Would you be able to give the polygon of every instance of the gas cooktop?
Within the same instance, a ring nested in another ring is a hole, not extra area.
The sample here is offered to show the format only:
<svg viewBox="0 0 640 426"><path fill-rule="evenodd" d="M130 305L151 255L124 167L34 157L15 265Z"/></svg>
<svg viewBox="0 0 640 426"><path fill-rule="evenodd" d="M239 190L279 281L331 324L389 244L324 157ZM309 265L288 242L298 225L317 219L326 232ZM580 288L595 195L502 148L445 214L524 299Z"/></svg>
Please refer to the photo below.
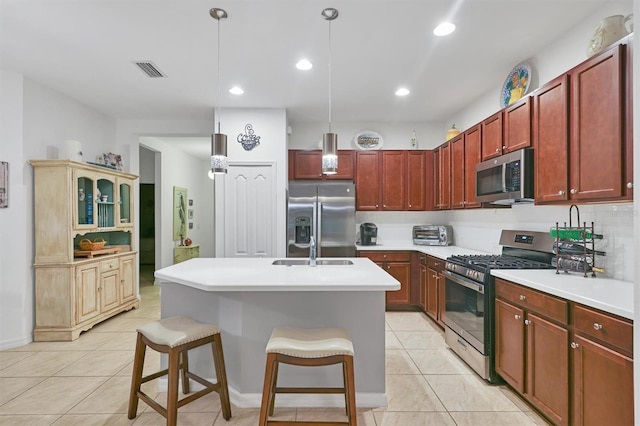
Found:
<svg viewBox="0 0 640 426"><path fill-rule="evenodd" d="M448 258L447 262L454 263L478 270L497 269L553 269L553 265L533 260L506 255L456 255Z"/></svg>

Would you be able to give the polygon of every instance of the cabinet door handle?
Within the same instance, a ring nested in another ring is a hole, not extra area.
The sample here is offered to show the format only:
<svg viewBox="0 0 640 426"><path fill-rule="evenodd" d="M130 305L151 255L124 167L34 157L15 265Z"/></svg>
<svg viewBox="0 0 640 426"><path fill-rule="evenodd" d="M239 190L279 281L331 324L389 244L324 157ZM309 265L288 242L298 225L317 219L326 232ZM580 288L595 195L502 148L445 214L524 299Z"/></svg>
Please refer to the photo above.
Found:
<svg viewBox="0 0 640 426"><path fill-rule="evenodd" d="M413 205L409 204L409 208L412 208L412 206Z"/></svg>
<svg viewBox="0 0 640 426"><path fill-rule="evenodd" d="M505 146L504 144L502 147L503 150L506 150L507 148L506 144Z"/></svg>
<svg viewBox="0 0 640 426"><path fill-rule="evenodd" d="M386 206L387 205L383 204L383 208L386 208Z"/></svg>
<svg viewBox="0 0 640 426"><path fill-rule="evenodd" d="M560 190L559 192L558 190L558 195L565 195L565 191L564 190Z"/></svg>
<svg viewBox="0 0 640 426"><path fill-rule="evenodd" d="M579 344L575 342L571 342L571 345L570 345L572 349L577 349L579 346Z"/></svg>
<svg viewBox="0 0 640 426"><path fill-rule="evenodd" d="M524 321L525 325L530 325L531 323L531 321L530 320L526 320Z"/></svg>
<svg viewBox="0 0 640 426"><path fill-rule="evenodd" d="M633 184L632 182L628 182L626 185L627 188L632 189L634 185Z"/></svg>
<svg viewBox="0 0 640 426"><path fill-rule="evenodd" d="M603 329L603 325L598 323L594 323L593 325L593 329L596 330L601 330Z"/></svg>
<svg viewBox="0 0 640 426"><path fill-rule="evenodd" d="M517 314L515 316L514 314L514 318L517 320L520 320L521 318L521 316Z"/></svg>
<svg viewBox="0 0 640 426"><path fill-rule="evenodd" d="M577 192L577 190L573 188L570 190L571 195L572 194L576 194Z"/></svg>
<svg viewBox="0 0 640 426"><path fill-rule="evenodd" d="M387 258L387 255L385 254L382 256L385 258Z"/></svg>
<svg viewBox="0 0 640 426"><path fill-rule="evenodd" d="M387 265L387 269L390 269L390 267L391 266Z"/></svg>
<svg viewBox="0 0 640 426"><path fill-rule="evenodd" d="M377 204L374 206L377 208L380 206Z"/></svg>
<svg viewBox="0 0 640 426"><path fill-rule="evenodd" d="M522 301L526 300L526 296L525 295L521 295L520 294L519 299Z"/></svg>
<svg viewBox="0 0 640 426"><path fill-rule="evenodd" d="M495 152L500 152L500 148L496 148Z"/></svg>

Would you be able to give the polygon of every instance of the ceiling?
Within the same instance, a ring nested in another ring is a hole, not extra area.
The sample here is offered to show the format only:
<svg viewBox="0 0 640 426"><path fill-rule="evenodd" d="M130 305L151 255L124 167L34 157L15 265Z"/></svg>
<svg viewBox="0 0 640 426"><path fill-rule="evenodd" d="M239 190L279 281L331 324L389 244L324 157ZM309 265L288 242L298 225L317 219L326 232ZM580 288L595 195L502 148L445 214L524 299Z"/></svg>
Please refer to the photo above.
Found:
<svg viewBox="0 0 640 426"><path fill-rule="evenodd" d="M328 121L329 87L329 57L331 61L332 121L403 122L442 122L490 88L500 84L513 66L530 57L610 0L257 0L0 0L0 67L20 73L115 118L139 119L212 118L214 108L272 107L286 108L290 122ZM230 16L220 25L220 95L218 99L217 22L208 15L211 7L224 8ZM134 61L151 61L168 77L150 79L134 65ZM445 19L457 24L456 32L440 39L432 34L433 27ZM331 23L331 52L329 56L329 24L319 14L326 7L337 7L341 16ZM293 66L303 56L315 63L311 71L301 72ZM234 84L244 88L245 94L237 97L226 92ZM401 99L393 94L402 85L412 92Z"/></svg>

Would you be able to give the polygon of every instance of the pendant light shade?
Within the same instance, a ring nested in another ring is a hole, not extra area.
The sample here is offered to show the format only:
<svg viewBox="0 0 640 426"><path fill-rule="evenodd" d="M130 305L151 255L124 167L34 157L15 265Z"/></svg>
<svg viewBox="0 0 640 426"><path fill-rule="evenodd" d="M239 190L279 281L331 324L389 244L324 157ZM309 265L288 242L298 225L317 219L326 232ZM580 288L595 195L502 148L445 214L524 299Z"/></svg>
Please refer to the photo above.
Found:
<svg viewBox="0 0 640 426"><path fill-rule="evenodd" d="M322 170L324 174L336 174L338 166L337 147L337 134L333 133L324 133L323 136L323 141Z"/></svg>
<svg viewBox="0 0 640 426"><path fill-rule="evenodd" d="M220 21L227 18L228 14L225 10L213 7L210 11L210 16L218 21L217 28L218 37L217 38L217 55L218 77L217 86L218 94L217 98L218 104L218 114L215 115L217 119L217 133L211 134L211 167L208 173L209 178L213 179L215 174L226 174L228 168L227 145L227 135L220 133L220 105L221 101L220 94Z"/></svg>
<svg viewBox="0 0 640 426"><path fill-rule="evenodd" d="M322 17L329 22L329 106L329 132L323 134L322 167L322 173L329 175L337 173L338 165L337 149L338 143L337 134L331 132L331 22L337 18L339 14L338 10L334 8L326 8L321 12Z"/></svg>
<svg viewBox="0 0 640 426"><path fill-rule="evenodd" d="M228 165L227 148L227 135L218 133L216 133L211 136L211 163L210 178L213 178L212 174L223 174L227 172Z"/></svg>

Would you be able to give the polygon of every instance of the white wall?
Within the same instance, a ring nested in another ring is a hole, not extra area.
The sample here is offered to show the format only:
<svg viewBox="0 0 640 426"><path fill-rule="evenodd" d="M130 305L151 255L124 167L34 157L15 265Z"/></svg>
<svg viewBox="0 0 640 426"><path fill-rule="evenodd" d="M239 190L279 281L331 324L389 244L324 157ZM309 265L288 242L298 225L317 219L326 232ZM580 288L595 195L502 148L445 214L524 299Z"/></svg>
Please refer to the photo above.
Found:
<svg viewBox="0 0 640 426"><path fill-rule="evenodd" d="M286 220L286 188L288 176L287 159L287 126L286 113L284 109L224 109L221 118L221 132L228 136L227 152L230 163L257 162L274 162L276 169L276 229L274 233L276 237L277 251L276 256L285 256ZM216 256L221 257L224 252L224 225L222 220L224 211L224 200L216 198ZM241 144L237 142L237 135L245 133L246 124L252 124L255 136L260 136L260 145L249 151L244 150ZM225 175L215 175L216 194L224 194L223 190Z"/></svg>
<svg viewBox="0 0 640 426"><path fill-rule="evenodd" d="M375 131L382 137L383 141L382 149L411 149L410 140L412 136L412 131L415 130L418 143L418 149L432 149L445 141L446 131L442 131L442 123L421 123L349 122L333 121L331 130L338 135L338 149L358 149L353 141L358 133L364 131ZM291 132L288 149L322 149L322 134L328 132L328 123L290 122Z"/></svg>
<svg viewBox="0 0 640 426"><path fill-rule="evenodd" d="M86 159L94 159L99 152L118 152L115 140L115 120L38 83L11 72L2 71L0 75L2 92L2 124L1 129L3 161L10 161L10 181L9 208L0 212L3 244L0 248L1 269L0 280L0 349L17 346L31 341L35 317L34 310L34 276L32 263L34 259L33 207L33 173L28 161L33 159L57 158L63 150L65 139L81 140Z"/></svg>
<svg viewBox="0 0 640 426"><path fill-rule="evenodd" d="M160 137L144 136L139 138L140 145L160 153L160 164L155 176L161 178L155 181L156 191L156 216L160 220L156 222L156 270L173 264L173 247L179 245L179 241L173 241L173 189L175 185L187 189L187 197L195 202L186 208L194 210L193 220L187 220L194 223L194 229L187 229L187 236L193 240L194 244L200 244L200 253L202 257L213 257L213 182L207 177L208 163L204 161L191 156L178 149L174 145L166 143Z"/></svg>

